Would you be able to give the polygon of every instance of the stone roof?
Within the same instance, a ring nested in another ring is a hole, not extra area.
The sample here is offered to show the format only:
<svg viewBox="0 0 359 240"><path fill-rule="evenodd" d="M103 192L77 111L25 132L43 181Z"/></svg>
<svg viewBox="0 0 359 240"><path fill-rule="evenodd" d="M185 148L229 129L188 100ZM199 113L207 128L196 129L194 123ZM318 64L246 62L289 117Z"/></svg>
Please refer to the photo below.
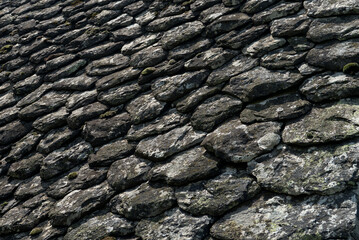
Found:
<svg viewBox="0 0 359 240"><path fill-rule="evenodd" d="M357 196L359 145L359 17L359 0L307 0L303 1L281 0L43 0L0 0L0 240L160 240L359 239Z"/></svg>

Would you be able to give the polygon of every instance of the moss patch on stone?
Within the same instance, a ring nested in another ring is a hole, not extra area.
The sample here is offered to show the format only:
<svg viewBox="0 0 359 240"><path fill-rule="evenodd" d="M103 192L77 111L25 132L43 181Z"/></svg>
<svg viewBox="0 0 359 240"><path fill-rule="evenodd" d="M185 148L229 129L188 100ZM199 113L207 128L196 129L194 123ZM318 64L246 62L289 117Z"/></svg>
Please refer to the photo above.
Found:
<svg viewBox="0 0 359 240"><path fill-rule="evenodd" d="M148 75L154 72L155 70L156 72L156 68L152 67L147 67L149 68L145 68L141 73L141 75Z"/></svg>
<svg viewBox="0 0 359 240"><path fill-rule="evenodd" d="M106 112L102 114L101 114L99 118L101 119L106 118L112 117L112 116L116 115L117 111L113 110L111 110Z"/></svg>
<svg viewBox="0 0 359 240"><path fill-rule="evenodd" d="M0 54L4 54L7 53L12 49L13 45L7 44L9 45L4 45L4 46L0 48Z"/></svg>
<svg viewBox="0 0 359 240"><path fill-rule="evenodd" d="M107 236L102 239L103 240L116 240L116 238L115 237Z"/></svg>
<svg viewBox="0 0 359 240"><path fill-rule="evenodd" d="M41 233L42 231L42 229L38 227L33 229L32 229L30 233L31 236L37 235Z"/></svg>
<svg viewBox="0 0 359 240"><path fill-rule="evenodd" d="M78 176L78 172L72 172L70 173L69 173L67 177L69 178L67 179L71 179L69 180L74 179Z"/></svg>
<svg viewBox="0 0 359 240"><path fill-rule="evenodd" d="M359 64L355 62L354 63L350 63L346 64L343 68L343 73L353 75L357 73L358 71L359 73Z"/></svg>

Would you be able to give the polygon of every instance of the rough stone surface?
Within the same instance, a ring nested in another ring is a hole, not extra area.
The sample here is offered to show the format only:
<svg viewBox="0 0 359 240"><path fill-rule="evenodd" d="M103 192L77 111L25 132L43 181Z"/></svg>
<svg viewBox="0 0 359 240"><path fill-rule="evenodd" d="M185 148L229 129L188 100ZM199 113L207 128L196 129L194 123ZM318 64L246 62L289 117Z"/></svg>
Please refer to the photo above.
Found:
<svg viewBox="0 0 359 240"><path fill-rule="evenodd" d="M308 15L312 17L318 17L333 16L337 15L356 14L359 12L359 3L354 0L349 0L344 2L336 0L331 1L319 0L308 0L304 1L304 8L308 10Z"/></svg>

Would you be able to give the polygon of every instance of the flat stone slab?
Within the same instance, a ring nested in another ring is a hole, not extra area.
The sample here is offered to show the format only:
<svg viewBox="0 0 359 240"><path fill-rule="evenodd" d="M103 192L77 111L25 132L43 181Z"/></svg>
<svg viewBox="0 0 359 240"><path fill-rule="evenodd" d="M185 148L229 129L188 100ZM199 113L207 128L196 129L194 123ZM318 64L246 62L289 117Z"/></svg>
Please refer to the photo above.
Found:
<svg viewBox="0 0 359 240"><path fill-rule="evenodd" d="M280 136L279 136L281 125L280 123L273 122L257 123L250 125L245 125L238 119L234 119L220 126L214 131L206 136L201 145L205 147L210 152L214 153L217 157L233 163L247 162L260 155L272 150L280 141Z"/></svg>
<svg viewBox="0 0 359 240"><path fill-rule="evenodd" d="M289 196L265 194L255 200L245 204L234 211L226 215L211 227L211 236L220 239L232 240L241 239L298 239L345 239L350 238L350 233L354 231L356 222L357 202L357 198L355 194L351 192L347 192L329 196L311 196L296 200Z"/></svg>
<svg viewBox="0 0 359 240"><path fill-rule="evenodd" d="M282 134L282 138L284 143L306 146L315 144L339 141L355 137L359 135L358 116L359 112L358 99L349 99L347 100L341 100L335 103L328 105L313 107L311 112L299 119L286 125Z"/></svg>
<svg viewBox="0 0 359 240"><path fill-rule="evenodd" d="M359 3L355 0L349 0L345 1L335 0L330 1L322 0L307 0L305 1L304 2L304 8L308 10L307 11L308 16L315 17L335 16L339 15L352 14L357 14L359 11Z"/></svg>

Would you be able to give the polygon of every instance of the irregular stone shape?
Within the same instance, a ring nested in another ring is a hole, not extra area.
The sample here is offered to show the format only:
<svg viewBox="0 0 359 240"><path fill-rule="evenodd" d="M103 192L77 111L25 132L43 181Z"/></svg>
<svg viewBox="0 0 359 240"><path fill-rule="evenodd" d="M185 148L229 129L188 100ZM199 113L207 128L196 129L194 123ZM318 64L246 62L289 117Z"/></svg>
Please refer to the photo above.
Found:
<svg viewBox="0 0 359 240"><path fill-rule="evenodd" d="M193 12L195 12L203 10L208 8L216 4L221 3L221 0L206 0L208 1L202 0L197 0L192 3L191 3L190 7Z"/></svg>
<svg viewBox="0 0 359 240"><path fill-rule="evenodd" d="M307 11L308 16L315 17L335 16L339 15L352 14L357 14L359 11L359 3L355 0L342 1L336 0L331 1L319 0L307 0L305 1L304 2L304 7Z"/></svg>
<svg viewBox="0 0 359 240"><path fill-rule="evenodd" d="M84 74L73 78L65 78L58 81L54 83L53 88L53 89L58 90L77 90L81 91L91 89L94 85L97 79L89 77Z"/></svg>
<svg viewBox="0 0 359 240"><path fill-rule="evenodd" d="M281 18L290 15L294 14L299 11L302 6L302 3L296 2L298 3L290 3L286 2L288 3L281 3L272 7L269 8L269 9L253 15L252 19L255 24L260 24L267 23L275 19Z"/></svg>
<svg viewBox="0 0 359 240"><path fill-rule="evenodd" d="M174 208L157 217L150 219L144 219L139 222L136 228L136 235L140 236L143 240L161 239L182 240L199 240L204 239L213 220L213 219L207 216L198 217L194 217L190 215L183 212L177 208Z"/></svg>
<svg viewBox="0 0 359 240"><path fill-rule="evenodd" d="M291 37L297 35L305 35L309 28L311 21L304 13L303 15L299 15L278 19L273 21L270 28L272 36L277 37Z"/></svg>
<svg viewBox="0 0 359 240"><path fill-rule="evenodd" d="M199 20L203 23L206 24L208 24L212 22L222 16L234 10L235 8L226 7L222 4L217 4L215 5L210 7L200 12Z"/></svg>
<svg viewBox="0 0 359 240"><path fill-rule="evenodd" d="M214 153L218 157L230 162L236 163L243 162L248 162L254 158L272 150L277 145L278 145L281 139L279 135L280 133L281 124L274 122L257 123L250 125L245 125L241 123L239 119L234 119L222 125L214 131L206 136L201 145L205 147L207 151Z"/></svg>
<svg viewBox="0 0 359 240"><path fill-rule="evenodd" d="M315 42L320 42L328 40L336 39L342 41L351 38L359 37L359 26L358 28L359 20L354 16L341 16L340 18L336 17L325 18L315 19L310 26L309 30L307 34L307 38ZM359 8L358 11L359 13Z"/></svg>
<svg viewBox="0 0 359 240"><path fill-rule="evenodd" d="M302 99L299 94L286 94L267 99L258 103L251 104L247 105L245 109L241 112L240 119L243 123L249 123L267 121L280 121L289 119L296 118L308 112L311 108L311 104L307 101Z"/></svg>
<svg viewBox="0 0 359 240"><path fill-rule="evenodd" d="M112 195L113 191L107 183L108 182L103 183L95 186L84 190L75 190L68 194L64 198L57 202L51 210L49 214L53 226L70 226L72 222L73 222L81 218L81 217L103 205Z"/></svg>
<svg viewBox="0 0 359 240"><path fill-rule="evenodd" d="M64 236L66 233L66 228L56 228L52 226L50 221L48 220L37 225L34 229L36 229L38 228L42 230L41 233L36 234L38 235L31 235L31 238L36 239L41 239L48 240L54 238L56 239L57 238ZM26 231L26 233L21 233L26 237L24 238L29 237L29 235ZM32 229L30 232L33 231Z"/></svg>
<svg viewBox="0 0 359 240"><path fill-rule="evenodd" d="M204 52L198 54L193 58L187 61L184 65L186 69L191 70L197 70L205 68L208 68L213 70L216 69L224 64L234 57L234 52L228 51L221 48L212 48Z"/></svg>
<svg viewBox="0 0 359 240"><path fill-rule="evenodd" d="M256 161L249 163L249 171L254 175L261 186L272 191L283 193L291 195L311 194L330 195L343 191L358 179L357 168L357 152L359 145L355 142L351 142L338 145L333 145L321 147L313 147L309 149L302 149L291 147L281 146L271 153L266 156L260 158Z"/></svg>
<svg viewBox="0 0 359 240"><path fill-rule="evenodd" d="M102 78L97 81L96 86L97 90L100 91L106 90L134 79L138 77L140 75L141 71L132 67L130 67L125 69L118 72L113 73Z"/></svg>
<svg viewBox="0 0 359 240"><path fill-rule="evenodd" d="M42 179L46 180L51 178L64 172L81 163L82 162L86 161L89 155L92 151L92 148L90 144L83 141L79 141L73 143L66 147L61 148L47 155L43 160L42 165L40 171L40 175Z"/></svg>
<svg viewBox="0 0 359 240"><path fill-rule="evenodd" d="M53 70L55 70L72 62L76 57L76 55L72 54L65 54L67 55L62 55L52 59L48 60L45 65L39 66L37 69L37 74L41 74L49 72Z"/></svg>
<svg viewBox="0 0 359 240"><path fill-rule="evenodd" d="M37 130L38 130L42 132L47 132L52 129L60 127L66 124L66 118L67 118L69 114L66 108L62 107L57 111L44 116L37 119L33 122L33 127Z"/></svg>
<svg viewBox="0 0 359 240"><path fill-rule="evenodd" d="M103 103L108 105L115 106L119 105L128 101L132 99L140 92L141 88L138 84L137 82L130 82L120 86L103 91L105 92L100 92L98 95L98 100Z"/></svg>
<svg viewBox="0 0 359 240"><path fill-rule="evenodd" d="M7 145L20 139L30 132L31 128L30 124L18 120L7 124L0 128L0 145Z"/></svg>
<svg viewBox="0 0 359 240"><path fill-rule="evenodd" d="M67 98L69 97L69 93L64 92L60 92L52 91L44 95L38 100L20 110L19 114L19 118L26 120L31 120L36 118L47 113L48 113L52 112L66 103Z"/></svg>
<svg viewBox="0 0 359 240"><path fill-rule="evenodd" d="M169 162L153 167L149 174L151 181L165 180L167 184L172 185L183 185L195 181L210 177L214 175L219 172L218 164L217 160L205 153L205 149L201 147L195 147L195 148L188 150L174 156Z"/></svg>
<svg viewBox="0 0 359 240"><path fill-rule="evenodd" d="M300 88L301 93L305 95L308 100L315 102L320 102L328 100L337 100L348 97L356 96L359 89L359 86L356 78L342 73L336 73L332 74L329 72L314 76L308 79L304 82Z"/></svg>
<svg viewBox="0 0 359 240"><path fill-rule="evenodd" d="M199 21L195 21L193 22L189 22L173 28L166 32L165 32L160 41L164 49L171 49L193 38L198 36L204 29L205 28L203 24Z"/></svg>
<svg viewBox="0 0 359 240"><path fill-rule="evenodd" d="M61 147L67 142L74 138L78 135L79 131L69 129L66 125L63 127L58 129L54 129L47 133L37 146L36 150L42 153L47 154Z"/></svg>
<svg viewBox="0 0 359 240"><path fill-rule="evenodd" d="M135 18L137 23L142 26L142 27L147 25L148 24L152 21L156 19L156 12L148 11L144 11L141 13Z"/></svg>
<svg viewBox="0 0 359 240"><path fill-rule="evenodd" d="M296 53L298 52L291 50L287 50L279 49L277 50L272 52L266 55L261 58L261 66L262 66L268 69L295 69L295 67L304 61L306 56L306 52L302 53Z"/></svg>
<svg viewBox="0 0 359 240"><path fill-rule="evenodd" d="M129 66L129 61L130 59L128 57L121 54L114 54L114 55L102 58L98 60L96 60L90 63L86 68L86 73L90 76L104 76L120 70L125 68Z"/></svg>
<svg viewBox="0 0 359 240"><path fill-rule="evenodd" d="M118 160L112 164L108 171L107 178L109 184L117 191L122 191L140 184L143 182L147 181L147 173L151 168L151 164L150 162L137 157L133 155L133 156Z"/></svg>
<svg viewBox="0 0 359 240"><path fill-rule="evenodd" d="M181 45L174 48L169 51L169 58L177 60L184 59L186 60L207 49L211 46L211 41L208 39L200 39L192 41Z"/></svg>
<svg viewBox="0 0 359 240"><path fill-rule="evenodd" d="M119 41L130 40L131 40L141 35L142 33L141 27L139 24L135 23L135 24L130 25L120 29L113 32L112 31L113 36L113 40L117 42Z"/></svg>
<svg viewBox="0 0 359 240"><path fill-rule="evenodd" d="M99 28L88 28L84 33L75 39L71 41L68 45L71 49L73 52L78 51L94 46L94 45L103 41L108 37L109 33Z"/></svg>
<svg viewBox="0 0 359 240"><path fill-rule="evenodd" d="M126 140L119 139L111 143L104 145L94 154L90 155L89 159L88 161L91 167L96 166L94 167L103 166L110 166L113 162L126 157L133 153L134 149L134 145L130 143Z"/></svg>
<svg viewBox="0 0 359 240"><path fill-rule="evenodd" d="M164 134L142 140L137 146L136 153L143 157L148 158L155 161L161 161L174 154L187 149L201 142L205 136L205 133L198 131L194 131L192 127L188 125L182 127L174 129Z"/></svg>
<svg viewBox="0 0 359 240"><path fill-rule="evenodd" d="M140 220L143 218L153 217L162 213L171 208L175 203L175 198L173 189L169 187L154 187L146 183L141 184L141 185L134 189L126 191L116 196L111 200L113 208L120 214L131 220Z"/></svg>
<svg viewBox="0 0 359 240"><path fill-rule="evenodd" d="M243 47L251 43L265 34L268 30L268 26L264 25L259 25L261 26L255 26L251 28L242 30L241 31L235 30L232 31L228 33L222 35L217 38L216 39L216 43L221 47L229 48L234 49L238 49Z"/></svg>
<svg viewBox="0 0 359 240"><path fill-rule="evenodd" d="M191 120L191 124L194 128L202 131L209 132L213 130L215 126L222 122L226 119L239 113L242 108L242 103L240 100L230 96L222 95L216 95L208 99L201 104L197 108L192 115Z"/></svg>
<svg viewBox="0 0 359 240"><path fill-rule="evenodd" d="M140 140L147 137L158 134L161 134L172 129L176 127L184 124L188 122L189 118L187 115L183 115L177 112L173 109L172 109L165 115L161 117L159 117L155 119L150 122L137 125L132 125L126 136L129 140Z"/></svg>
<svg viewBox="0 0 359 240"><path fill-rule="evenodd" d="M39 154L35 154L30 156L26 158L24 158L20 161L18 161L12 164L11 165L9 169L7 174L12 177L14 178L21 179L25 179L30 177L37 173L40 169L41 164L44 157L43 155Z"/></svg>
<svg viewBox="0 0 359 240"><path fill-rule="evenodd" d="M245 25L249 23L250 22L250 18L247 14L241 13L236 13L234 14L226 15L219 18L210 24L206 27L206 33L209 37L213 37L223 33L228 32L234 29Z"/></svg>
<svg viewBox="0 0 359 240"><path fill-rule="evenodd" d="M154 119L155 118L160 115L162 111L165 107L166 103L158 101L152 94L145 94L133 100L128 104L127 103L126 109L129 113L134 124L138 124L145 121Z"/></svg>
<svg viewBox="0 0 359 240"><path fill-rule="evenodd" d="M186 73L169 77L160 78L153 83L151 87L156 98L161 101L173 101L179 98L192 90L197 88L203 83L205 79L208 75L208 71L202 70L201 71L191 72Z"/></svg>
<svg viewBox="0 0 359 240"><path fill-rule="evenodd" d="M136 15L141 12L145 10L147 7L147 5L142 1L135 1L134 3L130 4L125 7L124 7L123 11L127 13L132 16Z"/></svg>
<svg viewBox="0 0 359 240"><path fill-rule="evenodd" d="M38 88L41 84L41 82L42 84L41 77L35 74L21 81L14 84L13 89L14 93L18 95L29 93L34 90Z"/></svg>
<svg viewBox="0 0 359 240"><path fill-rule="evenodd" d="M146 30L152 32L160 32L168 30L173 27L177 26L186 22L194 19L194 14L190 11L188 11L181 14L158 18L151 22L146 26Z"/></svg>
<svg viewBox="0 0 359 240"><path fill-rule="evenodd" d="M72 93L67 100L66 104L66 108L71 111L76 109L87 105L96 101L97 97L97 90L89 90L91 91L76 92Z"/></svg>
<svg viewBox="0 0 359 240"><path fill-rule="evenodd" d="M282 46L287 42L284 38L275 38L271 35L269 35L253 43L246 47L242 50L243 53L252 57L258 57L262 56L266 53Z"/></svg>
<svg viewBox="0 0 359 240"><path fill-rule="evenodd" d="M44 194L40 194L26 201L20 205L15 206L4 214L0 219L0 234L7 234L19 232L24 231L29 231L42 221L46 219L48 213L53 206L53 202Z"/></svg>
<svg viewBox="0 0 359 240"><path fill-rule="evenodd" d="M83 220L80 225L74 228L65 235L63 239L65 240L82 239L86 239L101 240L110 235L122 236L127 235L134 232L135 227L135 223L131 222L124 218L118 216L112 213L108 213L106 214L102 214Z"/></svg>
<svg viewBox="0 0 359 240"><path fill-rule="evenodd" d="M116 28L126 27L132 24L134 20L133 17L128 15L129 14L124 13L122 14L121 14L117 17L103 24L103 26L110 29L111 30L118 29Z"/></svg>
<svg viewBox="0 0 359 240"><path fill-rule="evenodd" d="M258 59L255 59L241 55L238 56L232 59L232 61L219 68L212 71L207 80L206 83L211 86L217 85L230 79L230 78L243 72L245 72L259 65L259 63Z"/></svg>
<svg viewBox="0 0 359 240"><path fill-rule="evenodd" d="M86 141L89 141L92 145L97 146L105 143L111 140L126 134L130 126L130 117L128 113L123 113L113 117L105 119L98 119L90 121L86 123L83 129L83 136Z"/></svg>
<svg viewBox="0 0 359 240"><path fill-rule="evenodd" d="M358 99L347 99L349 100L344 100L328 105L314 107L311 112L302 118L288 124L285 127L282 134L283 142L298 145L311 145L320 143L324 143L336 141L340 141L345 139L352 138L359 135L359 130L357 122L358 116Z"/></svg>
<svg viewBox="0 0 359 240"><path fill-rule="evenodd" d="M241 11L251 14L259 12L274 4L280 0L247 0L243 5L241 9Z"/></svg>
<svg viewBox="0 0 359 240"><path fill-rule="evenodd" d="M75 73L87 64L87 61L82 59L78 60L73 63L61 68L58 70L46 75L44 78L45 81L54 82L60 79L68 77L74 74Z"/></svg>
<svg viewBox="0 0 359 240"><path fill-rule="evenodd" d="M131 62L130 60L131 66L132 66L136 68L143 68L156 65L166 59L166 52L159 46L151 46L144 49L143 49L136 53L131 56Z"/></svg>
<svg viewBox="0 0 359 240"><path fill-rule="evenodd" d="M5 199L11 197L16 189L20 184L21 183L19 180L15 180L10 178L10 180L8 176L1 176L0 179L0 184L1 182L0 188L1 192L0 193L0 199Z"/></svg>
<svg viewBox="0 0 359 240"><path fill-rule="evenodd" d="M45 61L45 60L49 55L57 53L61 51L62 50L61 47L55 46L50 46L50 47L43 49L42 50L31 55L30 59L29 60L33 63L38 64Z"/></svg>
<svg viewBox="0 0 359 240"><path fill-rule="evenodd" d="M47 184L43 182L40 176L36 176L23 181L22 183L16 190L14 194L15 199L18 200L24 200L35 196L45 191L47 187Z"/></svg>
<svg viewBox="0 0 359 240"><path fill-rule="evenodd" d="M4 109L8 107L10 107L16 104L17 100L17 99L13 92L11 91L8 92L4 94L0 97L0 110Z"/></svg>
<svg viewBox="0 0 359 240"><path fill-rule="evenodd" d="M312 239L318 238L329 239L343 239L350 238L350 234L355 228L356 196L351 192L347 192L330 196L314 196L296 199L289 196L266 194L255 200L245 204L233 212L229 213L214 224L211 228L211 235L217 239L265 239L303 239L307 238Z"/></svg>
<svg viewBox="0 0 359 240"><path fill-rule="evenodd" d="M76 129L81 127L85 122L94 118L105 112L108 108L107 106L98 102L94 102L96 103L89 104L86 106L77 109L73 111L69 117L67 119L68 126L73 129Z"/></svg>
<svg viewBox="0 0 359 240"><path fill-rule="evenodd" d="M234 169L226 169L226 171L220 175L212 179L189 184L188 186L182 187L177 189L175 195L180 208L194 215L203 215L220 216L229 210L254 197L261 189L254 179L250 177L243 171L238 172Z"/></svg>
<svg viewBox="0 0 359 240"><path fill-rule="evenodd" d="M118 11L110 10L103 10L96 15L90 20L95 23L95 25L99 26L104 24L114 18L119 15L119 13Z"/></svg>
<svg viewBox="0 0 359 240"><path fill-rule="evenodd" d="M330 70L338 71L342 71L342 68L347 64L352 62L356 62L359 56L359 49L358 47L359 43L359 39L353 39L342 42L336 42L322 45L318 45L314 48L309 51L305 60L311 65L324 68Z"/></svg>
<svg viewBox="0 0 359 240"><path fill-rule="evenodd" d="M81 167L82 168L78 167L72 168L70 173L64 176L58 180L47 187L46 191L47 195L55 199L61 199L71 192L77 189L85 189L93 186L99 184L105 180L107 171L103 169L91 169L87 163ZM71 173L77 173L76 178L71 178Z"/></svg>
<svg viewBox="0 0 359 240"><path fill-rule="evenodd" d="M22 108L31 104L37 101L38 100L47 92L52 88L52 83L44 83L38 88L27 95L19 101L16 105L17 107ZM50 93L53 94L55 93Z"/></svg>
<svg viewBox="0 0 359 240"><path fill-rule="evenodd" d="M264 97L289 88L299 83L303 78L300 74L292 72L286 71L270 71L262 67L258 67L252 70L241 74L230 79L229 83L223 90L223 91L236 96L244 102L249 102L261 97Z"/></svg>
<svg viewBox="0 0 359 240"><path fill-rule="evenodd" d="M125 55L131 55L145 48L150 46L155 43L159 41L161 35L159 34L145 34L135 39L130 42L125 44L121 49L121 53Z"/></svg>

